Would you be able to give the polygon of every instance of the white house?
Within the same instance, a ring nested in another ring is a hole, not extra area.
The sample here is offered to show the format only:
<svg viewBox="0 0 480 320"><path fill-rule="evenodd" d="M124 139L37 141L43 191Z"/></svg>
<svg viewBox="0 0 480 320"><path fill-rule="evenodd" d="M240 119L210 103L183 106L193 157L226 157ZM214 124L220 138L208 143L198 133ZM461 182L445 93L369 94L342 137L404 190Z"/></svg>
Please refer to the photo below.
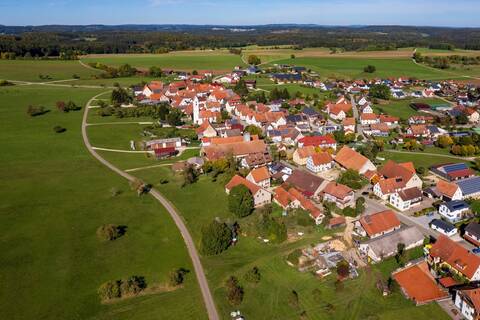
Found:
<svg viewBox="0 0 480 320"><path fill-rule="evenodd" d="M268 170L265 166L257 168L256 168L251 171L247 176L246 179L251 182L265 189L270 187L270 174Z"/></svg>
<svg viewBox="0 0 480 320"><path fill-rule="evenodd" d="M317 173L325 171L332 169L334 165L334 161L330 154L327 152L323 152L319 153L316 153L308 157L307 160L306 165L307 169L315 173Z"/></svg>
<svg viewBox="0 0 480 320"><path fill-rule="evenodd" d="M430 222L430 227L434 230L435 230L441 233L446 236L451 237L457 234L458 230L456 227L451 224L445 221L439 219L435 219Z"/></svg>
<svg viewBox="0 0 480 320"><path fill-rule="evenodd" d="M454 302L456 307L460 310L462 315L468 320L477 320L480 316L480 288L471 288L467 289L461 289L455 291L455 300Z"/></svg>
<svg viewBox="0 0 480 320"><path fill-rule="evenodd" d="M267 204L271 203L271 197L272 199L271 193L259 186L236 174L225 187L226 194L229 194L231 190L235 187L239 185L243 185L247 187L250 191L253 197L254 201L254 207L256 208L261 207Z"/></svg>
<svg viewBox="0 0 480 320"><path fill-rule="evenodd" d="M423 197L422 192L419 188L415 187L406 189L396 192L390 195L389 203L399 210L404 211L408 210L412 207L418 205L422 202Z"/></svg>
<svg viewBox="0 0 480 320"><path fill-rule="evenodd" d="M465 218L465 214L470 211L468 204L464 201L460 200L451 201L447 202L441 204L438 211L440 215L450 222L453 223L459 222Z"/></svg>

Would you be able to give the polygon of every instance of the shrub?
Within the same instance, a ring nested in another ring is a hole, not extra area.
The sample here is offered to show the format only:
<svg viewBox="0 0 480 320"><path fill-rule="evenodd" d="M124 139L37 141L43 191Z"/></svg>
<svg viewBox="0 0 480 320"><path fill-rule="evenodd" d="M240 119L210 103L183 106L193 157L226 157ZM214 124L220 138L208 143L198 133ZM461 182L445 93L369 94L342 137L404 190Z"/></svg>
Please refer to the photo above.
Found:
<svg viewBox="0 0 480 320"><path fill-rule="evenodd" d="M116 239L120 237L124 234L126 230L126 226L119 226L112 224L106 224L108 225L103 225L98 228L96 233L98 237L102 240L107 241L111 241Z"/></svg>
<svg viewBox="0 0 480 320"><path fill-rule="evenodd" d="M350 267L347 261L343 260L341 261L339 261L336 266L336 270L339 278L343 279L349 276Z"/></svg>
<svg viewBox="0 0 480 320"><path fill-rule="evenodd" d="M376 71L376 67L372 65L369 65L365 67L364 70L365 73L374 73Z"/></svg>
<svg viewBox="0 0 480 320"><path fill-rule="evenodd" d="M99 289L98 288L98 293L101 299L104 300L109 300L113 299L118 298L121 296L120 283L120 281L108 281L101 285Z"/></svg>
<svg viewBox="0 0 480 320"><path fill-rule="evenodd" d="M298 293L294 290L292 290L289 295L288 300L289 305L293 308L298 308L299 304L299 298Z"/></svg>
<svg viewBox="0 0 480 320"><path fill-rule="evenodd" d="M62 133L66 131L66 128L62 127L57 125L58 126L56 126L53 128L54 132L58 133Z"/></svg>
<svg viewBox="0 0 480 320"><path fill-rule="evenodd" d="M33 117L37 116L42 115L48 112L48 110L44 108L46 107L40 106L36 106L30 105L27 109L27 114Z"/></svg>
<svg viewBox="0 0 480 320"><path fill-rule="evenodd" d="M147 287L147 284L143 276L132 276L125 280L115 280L106 282L99 287L98 293L102 301L107 301L118 298L137 295Z"/></svg>
<svg viewBox="0 0 480 320"><path fill-rule="evenodd" d="M287 259L287 261L296 266L297 266L299 262L299 258L301 257L302 253L301 249L297 249L288 254Z"/></svg>
<svg viewBox="0 0 480 320"><path fill-rule="evenodd" d="M170 286L174 286L173 287L181 285L184 281L186 273L188 273L188 270L181 268L175 270L170 273L170 278L169 282Z"/></svg>
<svg viewBox="0 0 480 320"><path fill-rule="evenodd" d="M261 275L259 270L256 266L246 272L244 277L246 281L252 283L256 284L260 282L261 278Z"/></svg>
<svg viewBox="0 0 480 320"><path fill-rule="evenodd" d="M237 306L238 305L243 301L244 292L242 287L239 284L237 279L233 276L229 277L231 278L228 278L225 284L227 291L227 299L231 305Z"/></svg>

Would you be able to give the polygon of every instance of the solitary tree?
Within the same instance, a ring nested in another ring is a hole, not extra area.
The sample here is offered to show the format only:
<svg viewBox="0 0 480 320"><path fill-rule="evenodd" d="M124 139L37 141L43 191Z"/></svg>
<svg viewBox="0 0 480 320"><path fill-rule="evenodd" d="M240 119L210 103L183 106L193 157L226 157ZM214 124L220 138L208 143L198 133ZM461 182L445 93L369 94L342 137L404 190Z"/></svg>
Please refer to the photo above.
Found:
<svg viewBox="0 0 480 320"><path fill-rule="evenodd" d="M257 284L256 283L260 282L261 276L259 269L256 266L246 272L245 276L245 280L251 283Z"/></svg>
<svg viewBox="0 0 480 320"><path fill-rule="evenodd" d="M237 306L238 305L243 301L244 292L243 288L239 285L238 279L233 276L232 276L226 280L225 286L227 290L227 299L231 305Z"/></svg>
<svg viewBox="0 0 480 320"><path fill-rule="evenodd" d="M218 254L222 252L228 248L231 242L232 238L232 231L225 223L221 223L216 221L212 221L211 223L207 225L202 228L201 249L204 254L210 255L214 255Z"/></svg>
<svg viewBox="0 0 480 320"><path fill-rule="evenodd" d="M248 55L248 59L247 62L251 65L259 65L261 62L260 58L258 56L254 55L250 55L249 57Z"/></svg>
<svg viewBox="0 0 480 320"><path fill-rule="evenodd" d="M374 73L376 71L376 67L372 65L368 65L364 68L364 72L367 73Z"/></svg>

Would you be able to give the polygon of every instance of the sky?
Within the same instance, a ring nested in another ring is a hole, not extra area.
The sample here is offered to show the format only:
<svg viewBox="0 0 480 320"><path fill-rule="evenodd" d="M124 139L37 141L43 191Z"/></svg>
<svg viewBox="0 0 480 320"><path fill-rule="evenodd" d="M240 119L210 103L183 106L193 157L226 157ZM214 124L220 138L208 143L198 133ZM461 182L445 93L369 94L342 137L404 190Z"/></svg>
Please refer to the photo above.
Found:
<svg viewBox="0 0 480 320"><path fill-rule="evenodd" d="M331 25L403 25L469 27L480 27L480 0L418 0L414 1L404 0L247 0L75 0L0 0L0 24L7 25L84 24L205 24L238 25L273 24L289 23Z"/></svg>

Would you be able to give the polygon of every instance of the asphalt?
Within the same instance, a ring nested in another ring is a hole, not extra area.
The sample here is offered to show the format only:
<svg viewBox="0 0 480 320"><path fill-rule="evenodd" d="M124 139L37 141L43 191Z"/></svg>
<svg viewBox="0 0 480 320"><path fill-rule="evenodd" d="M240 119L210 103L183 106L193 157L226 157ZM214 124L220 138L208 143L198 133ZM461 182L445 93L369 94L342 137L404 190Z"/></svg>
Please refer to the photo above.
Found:
<svg viewBox="0 0 480 320"><path fill-rule="evenodd" d="M171 216L180 232L183 238L192 262L197 280L199 285L206 309L210 320L219 320L220 318L209 287L201 261L193 240L183 220L172 204L156 189L151 189L150 194L162 204ZM99 96L103 94L103 93L90 99L86 104L82 124L82 135L85 146L92 155L96 159L108 168L129 181L136 181L135 177L121 170L100 156L91 145L87 133L87 122L89 107L92 102ZM178 307L182 307L180 304Z"/></svg>

